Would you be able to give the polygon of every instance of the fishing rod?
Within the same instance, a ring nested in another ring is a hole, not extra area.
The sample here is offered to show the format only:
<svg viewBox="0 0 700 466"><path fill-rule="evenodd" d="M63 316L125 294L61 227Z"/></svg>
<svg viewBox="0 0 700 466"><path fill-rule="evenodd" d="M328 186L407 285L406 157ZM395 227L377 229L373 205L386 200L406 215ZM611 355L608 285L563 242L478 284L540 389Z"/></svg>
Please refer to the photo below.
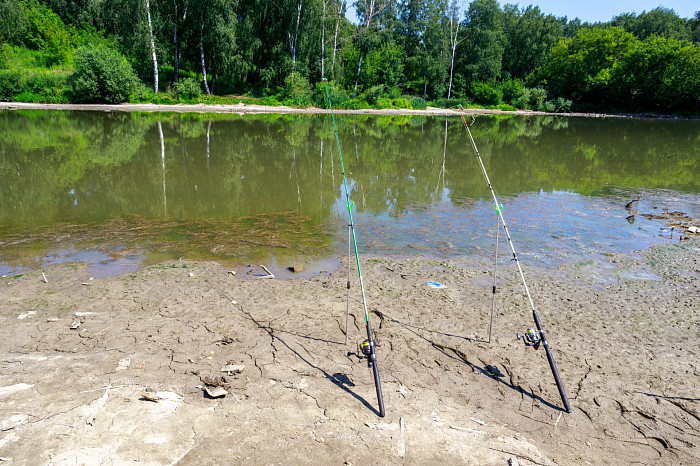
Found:
<svg viewBox="0 0 700 466"><path fill-rule="evenodd" d="M349 229L348 240L349 260L350 262L350 239L352 239L360 285L363 305L366 322L367 338L361 345L361 355L349 352L347 356L354 355L361 359L367 359L368 367L372 368L373 372L379 407L379 417L385 417L385 410L381 386L377 364L376 351L376 347L369 318L368 310L361 271L359 255L356 238L352 213L354 203L350 200L350 196L339 139L337 127L334 115L328 87L327 79L323 77L328 102L331 112L335 135L338 147L344 183L346 198L346 203L349 219L348 227ZM347 283L348 293L348 313L346 316L346 343L348 331L349 300L350 280L348 271L348 279Z"/></svg>
<svg viewBox="0 0 700 466"><path fill-rule="evenodd" d="M536 350L542 345L544 346L548 361L553 375L562 401L567 413L571 413L571 409L552 354L549 345L547 341L537 312L521 267L512 241L504 219L502 214L502 210L491 184L482 159L479 152L472 134L464 116L462 107L460 104L459 109L466 130L469 136L473 148L478 159L488 187L491 192L495 204L494 206L496 210L512 253L514 260L516 264L532 310L537 332L533 329L528 329L524 335L517 335L518 339L522 338L526 346L532 346ZM474 121L474 117L472 115L472 125Z"/></svg>

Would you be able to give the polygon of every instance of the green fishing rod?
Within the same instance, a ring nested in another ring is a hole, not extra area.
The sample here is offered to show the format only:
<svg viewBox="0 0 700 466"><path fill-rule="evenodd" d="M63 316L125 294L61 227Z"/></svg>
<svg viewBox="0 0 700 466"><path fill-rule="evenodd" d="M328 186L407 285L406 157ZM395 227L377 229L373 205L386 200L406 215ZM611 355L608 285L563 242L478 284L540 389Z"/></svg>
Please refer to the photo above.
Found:
<svg viewBox="0 0 700 466"><path fill-rule="evenodd" d="M346 197L346 205L349 217L349 246L351 237L353 244L360 285L362 297L362 302L366 321L367 339L362 343L361 348L362 355L355 355L361 359L367 359L368 363L368 367L372 368L374 377L375 384L379 407L379 417L385 417L385 410L381 386L377 364L376 353L376 347L369 318L368 310L361 271L359 255L356 238L352 213L354 203L350 200L350 196L339 139L338 132L328 88L327 78L323 78L328 102L331 113L340 159ZM348 275L347 287L349 294L350 284L350 280ZM346 342L348 332L346 315ZM355 353L348 353L349 356Z"/></svg>
<svg viewBox="0 0 700 466"><path fill-rule="evenodd" d="M538 314L536 310L526 281L505 221L503 217L501 208L490 181L483 162L469 127L462 111L462 107L460 104L459 109L466 130L470 138L472 146L478 159L487 184L495 203L495 207L508 242L515 262L516 264L532 310L537 332L532 329L528 329L524 336L517 335L518 339L522 338L526 346L532 346L537 350L540 345L544 346L547 358L559 392L562 401L567 413L571 413L571 409L551 351L543 330Z"/></svg>

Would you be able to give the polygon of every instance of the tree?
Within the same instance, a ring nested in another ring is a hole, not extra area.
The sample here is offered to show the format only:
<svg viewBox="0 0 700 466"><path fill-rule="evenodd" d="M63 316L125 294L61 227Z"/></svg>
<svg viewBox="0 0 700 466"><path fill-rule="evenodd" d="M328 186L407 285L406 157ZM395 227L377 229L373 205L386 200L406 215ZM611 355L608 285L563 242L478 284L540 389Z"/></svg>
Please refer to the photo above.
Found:
<svg viewBox="0 0 700 466"><path fill-rule="evenodd" d="M153 62L154 86L154 92L158 94L159 88L159 83L158 66L156 53L155 44L153 36L153 31L150 10L150 4L149 0L145 0L145 5L147 14L148 28L150 39L150 45Z"/></svg>
<svg viewBox="0 0 700 466"><path fill-rule="evenodd" d="M469 5L463 25L465 30L466 40L463 50L461 67L469 81L492 81L499 77L501 70L505 39L502 18L503 13L500 9L496 0L475 0Z"/></svg>
<svg viewBox="0 0 700 466"><path fill-rule="evenodd" d="M448 11L449 37L449 42L450 46L449 51L450 69L448 90L447 97L449 101L451 95L454 72L456 50L458 46L466 37L460 38L459 31L461 24L459 20L460 12L461 7L457 0L453 0Z"/></svg>
<svg viewBox="0 0 700 466"><path fill-rule="evenodd" d="M503 56L503 71L507 73L512 77L524 79L535 69L543 65L550 51L563 36L563 27L561 21L551 15L544 15L539 8L530 6L519 11L516 5L505 5L503 14L504 32L506 40Z"/></svg>
<svg viewBox="0 0 700 466"><path fill-rule="evenodd" d="M234 73L239 51L237 47L236 36L237 29L239 25L236 19L237 0L202 0L199 13L200 23L199 31L200 55L204 88L208 94L214 93L217 76L223 73L225 78L229 78ZM205 54L208 58L208 63L205 59ZM210 75L211 81L207 80Z"/></svg>
<svg viewBox="0 0 700 466"><path fill-rule="evenodd" d="M660 6L648 12L644 11L638 17L633 13L628 13L617 16L611 21L611 25L622 27L625 31L633 33L638 38L643 40L652 35L680 40L690 40L691 36L691 31L687 26L687 22L676 14L674 10Z"/></svg>
<svg viewBox="0 0 700 466"><path fill-rule="evenodd" d="M357 39L359 55L357 71L353 91L353 97L356 94L361 71L363 55L373 48L379 41L377 26L379 19L389 5L391 0L357 0L355 4L356 10L358 15L362 20L358 28Z"/></svg>
<svg viewBox="0 0 700 466"><path fill-rule="evenodd" d="M534 82L544 84L552 94L573 100L574 102L597 106L614 104L619 100L618 89L613 89L609 86L611 76L620 63L620 58L626 55L635 40L633 35L624 31L620 28L585 28L580 30L574 38L562 40L553 49L545 65L535 72Z"/></svg>

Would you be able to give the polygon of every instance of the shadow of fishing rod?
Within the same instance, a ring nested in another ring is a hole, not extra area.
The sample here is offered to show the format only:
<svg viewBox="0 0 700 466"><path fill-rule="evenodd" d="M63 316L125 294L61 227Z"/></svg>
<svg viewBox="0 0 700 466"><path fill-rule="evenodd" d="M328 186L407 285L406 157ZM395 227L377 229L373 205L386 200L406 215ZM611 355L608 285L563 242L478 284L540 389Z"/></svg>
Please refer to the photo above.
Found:
<svg viewBox="0 0 700 466"><path fill-rule="evenodd" d="M637 393L645 395L651 397L669 400L674 400L691 401L695 402L696 401L700 401L700 398L677 397L670 396L658 395L650 393L635 391L635 393Z"/></svg>
<svg viewBox="0 0 700 466"><path fill-rule="evenodd" d="M276 332L284 333L288 333L292 335L296 334L275 329L269 325L265 325L255 319L251 313L247 311L239 304L233 304L232 299L212 285L208 280L204 280L214 290L222 297L228 300L231 305L237 309L256 325L260 329L264 331L274 340L278 341L283 345L298 358L312 368L323 374L323 376L360 402L374 413L379 416L379 411L363 398L348 387L355 387L355 385L346 374L337 373L331 374L309 361L296 350L289 345L286 341L276 334ZM337 342L328 341L318 338L296 335L313 340L336 344L342 344Z"/></svg>
<svg viewBox="0 0 700 466"><path fill-rule="evenodd" d="M509 383L502 379L504 376L497 367L488 365L483 368L469 361L465 354L455 348L444 346L438 343L433 342L428 339L421 336L435 348L449 358L462 362L477 371L515 391L516 391L553 409L564 412L568 411L556 405L545 400L540 396L526 390L519 385ZM454 352L455 356L449 354L447 350Z"/></svg>
<svg viewBox="0 0 700 466"><path fill-rule="evenodd" d="M434 348L449 358L463 363L482 374L500 383L513 390L518 392L551 408L561 411L565 410L524 389L520 386L509 383L502 379L504 376L497 367L489 365L482 368L468 360L465 354L455 348L442 345L431 340L409 327L420 328L399 323L409 331L430 344ZM488 343L482 340L476 340L457 336L469 341ZM454 355L448 353L448 350L453 352ZM442 332L434 332L439 334ZM453 336L447 334L442 335Z"/></svg>
<svg viewBox="0 0 700 466"><path fill-rule="evenodd" d="M484 340L457 335L429 329L411 324L406 323L394 318L383 312L376 309L371 309L371 312L379 316L380 318L380 322L379 329L381 329L383 322L385 318L392 322L404 327L408 330L417 333L413 329L423 330L430 333L437 334L450 337L457 338L471 342L475 342L488 343L488 342Z"/></svg>

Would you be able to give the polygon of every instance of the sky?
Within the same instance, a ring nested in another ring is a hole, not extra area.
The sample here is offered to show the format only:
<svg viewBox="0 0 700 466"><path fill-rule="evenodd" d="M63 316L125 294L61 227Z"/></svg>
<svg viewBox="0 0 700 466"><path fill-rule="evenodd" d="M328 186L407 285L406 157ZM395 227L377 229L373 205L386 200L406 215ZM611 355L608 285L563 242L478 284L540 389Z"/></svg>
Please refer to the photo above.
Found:
<svg viewBox="0 0 700 466"><path fill-rule="evenodd" d="M638 15L644 11L649 11L659 6L672 9L682 18L692 18L696 11L700 11L700 2L693 0L618 0L614 1L608 0L528 0L521 1L515 0L498 0L501 7L505 4L518 4L521 9L531 5L537 5L544 14L552 14L558 17L566 16L570 20L577 17L584 22L607 22L619 14L633 12ZM347 0L348 5L347 18L354 23L358 22L352 0ZM464 3L468 5L468 0Z"/></svg>

